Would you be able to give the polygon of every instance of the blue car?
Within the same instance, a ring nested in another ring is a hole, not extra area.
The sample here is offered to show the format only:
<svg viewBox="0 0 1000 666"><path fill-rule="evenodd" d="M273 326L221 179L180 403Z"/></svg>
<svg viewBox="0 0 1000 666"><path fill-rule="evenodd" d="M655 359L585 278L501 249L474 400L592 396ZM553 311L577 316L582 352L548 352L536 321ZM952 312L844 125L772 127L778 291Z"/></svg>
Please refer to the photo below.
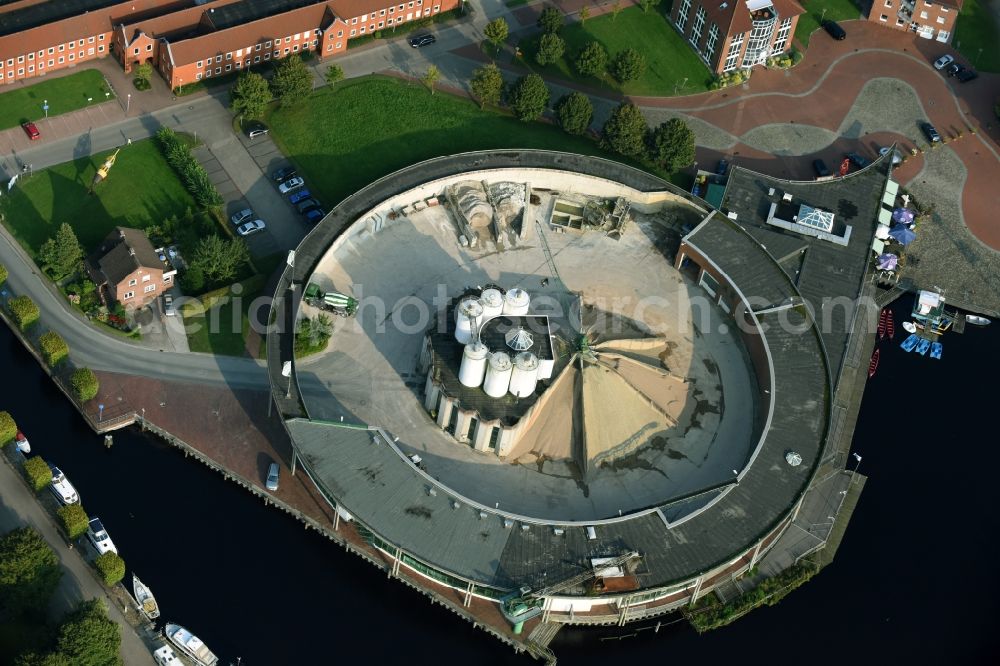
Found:
<svg viewBox="0 0 1000 666"><path fill-rule="evenodd" d="M301 201L310 197L311 196L310 192L306 189L302 189L289 196L289 202L294 205Z"/></svg>
<svg viewBox="0 0 1000 666"><path fill-rule="evenodd" d="M323 209L319 208L312 208L305 213L306 220L313 224L317 223L325 217L326 213Z"/></svg>

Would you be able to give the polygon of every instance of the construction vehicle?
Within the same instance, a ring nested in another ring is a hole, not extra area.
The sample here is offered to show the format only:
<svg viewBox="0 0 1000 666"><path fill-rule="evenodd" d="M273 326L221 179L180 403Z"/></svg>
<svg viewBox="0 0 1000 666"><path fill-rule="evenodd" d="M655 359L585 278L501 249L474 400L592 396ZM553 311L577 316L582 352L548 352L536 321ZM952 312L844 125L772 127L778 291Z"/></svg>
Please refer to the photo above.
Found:
<svg viewBox="0 0 1000 666"><path fill-rule="evenodd" d="M335 291L323 292L316 284L309 284L304 293L304 299L307 304L343 317L350 317L356 313L358 305L357 299Z"/></svg>

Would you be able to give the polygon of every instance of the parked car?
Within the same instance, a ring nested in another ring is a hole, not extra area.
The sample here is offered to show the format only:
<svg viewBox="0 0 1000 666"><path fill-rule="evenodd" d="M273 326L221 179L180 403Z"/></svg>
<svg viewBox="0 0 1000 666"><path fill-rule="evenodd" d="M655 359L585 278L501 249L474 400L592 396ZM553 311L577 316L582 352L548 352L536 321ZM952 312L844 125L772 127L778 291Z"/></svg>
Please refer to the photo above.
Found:
<svg viewBox="0 0 1000 666"><path fill-rule="evenodd" d="M892 161L893 166L897 165L901 163L903 158L902 154L897 150L893 152ZM879 149L879 155L882 156L886 155L890 151L891 147L883 147Z"/></svg>
<svg viewBox="0 0 1000 666"><path fill-rule="evenodd" d="M303 214L311 209L320 207L320 203L315 199L309 198L299 201L297 204L297 208L298 212Z"/></svg>
<svg viewBox="0 0 1000 666"><path fill-rule="evenodd" d="M250 221L243 224L236 229L237 233L242 236L247 236L256 233L265 229L265 224L263 220L257 219L256 220Z"/></svg>
<svg viewBox="0 0 1000 666"><path fill-rule="evenodd" d="M253 211L249 208L240 211L236 213L231 216L231 221L233 225L239 225L245 221L253 216Z"/></svg>
<svg viewBox="0 0 1000 666"><path fill-rule="evenodd" d="M274 182L280 183L296 175L297 171L294 167L288 166L289 167L284 167L273 172L271 176Z"/></svg>
<svg viewBox="0 0 1000 666"><path fill-rule="evenodd" d="M946 54L936 60L933 64L934 68L938 70L941 70L951 64L954 60L953 56Z"/></svg>
<svg viewBox="0 0 1000 666"><path fill-rule="evenodd" d="M269 128L264 124L258 121L253 121L248 123L244 126L244 130L248 138L253 139L268 134Z"/></svg>
<svg viewBox="0 0 1000 666"><path fill-rule="evenodd" d="M864 168L870 165L871 161L863 156L855 152L849 152L844 156L849 160L856 166L859 168Z"/></svg>
<svg viewBox="0 0 1000 666"><path fill-rule="evenodd" d="M729 167L729 162L725 159L720 159L717 165L716 170L716 174L723 177L727 175Z"/></svg>
<svg viewBox="0 0 1000 666"><path fill-rule="evenodd" d="M956 78L961 82L967 82L978 78L978 73L971 69L963 69L956 74Z"/></svg>
<svg viewBox="0 0 1000 666"><path fill-rule="evenodd" d="M831 173L825 164L822 159L815 159L812 164L815 171L818 177L826 177L831 175Z"/></svg>
<svg viewBox="0 0 1000 666"><path fill-rule="evenodd" d="M941 138L937 131L930 122L926 122L921 123L921 128L927 138L930 142L935 143L941 142Z"/></svg>
<svg viewBox="0 0 1000 666"><path fill-rule="evenodd" d="M837 23L831 20L824 20L821 25L827 33L833 38L837 40L844 40L847 35L846 31Z"/></svg>
<svg viewBox="0 0 1000 666"><path fill-rule="evenodd" d="M424 34L416 35L409 38L408 43L414 48L418 48L435 43L437 38L432 34L426 33Z"/></svg>
<svg viewBox="0 0 1000 666"><path fill-rule="evenodd" d="M33 122L26 122L21 125L30 140L36 140L40 138L40 133L36 126Z"/></svg>
<svg viewBox="0 0 1000 666"><path fill-rule="evenodd" d="M174 316L177 314L174 306L173 297L171 294L167 293L163 297L164 314L167 316Z"/></svg>
<svg viewBox="0 0 1000 666"><path fill-rule="evenodd" d="M305 181L300 177L294 177L287 180L279 185L279 192L282 194L287 194L303 186Z"/></svg>
<svg viewBox="0 0 1000 666"><path fill-rule="evenodd" d="M311 197L311 194L308 189L302 189L289 196L289 202L294 205L303 200Z"/></svg>
<svg viewBox="0 0 1000 666"><path fill-rule="evenodd" d="M100 555L110 552L118 553L117 549L98 517L94 517L89 520L87 534L88 540L91 542Z"/></svg>
<svg viewBox="0 0 1000 666"><path fill-rule="evenodd" d="M49 462L49 467L52 474L50 489L58 500L64 505L74 504L79 502L79 495L73 486L58 467Z"/></svg>
<svg viewBox="0 0 1000 666"><path fill-rule="evenodd" d="M280 470L277 462L272 462L269 467L265 485L266 489L273 492L278 490L279 486L279 478Z"/></svg>
<svg viewBox="0 0 1000 666"><path fill-rule="evenodd" d="M964 67L960 64L956 62L953 62L945 68L945 72L948 77L952 77L956 75L960 72L964 70Z"/></svg>
<svg viewBox="0 0 1000 666"><path fill-rule="evenodd" d="M314 224L319 222L325 217L326 213L322 208L312 208L305 213L305 217L307 221Z"/></svg>

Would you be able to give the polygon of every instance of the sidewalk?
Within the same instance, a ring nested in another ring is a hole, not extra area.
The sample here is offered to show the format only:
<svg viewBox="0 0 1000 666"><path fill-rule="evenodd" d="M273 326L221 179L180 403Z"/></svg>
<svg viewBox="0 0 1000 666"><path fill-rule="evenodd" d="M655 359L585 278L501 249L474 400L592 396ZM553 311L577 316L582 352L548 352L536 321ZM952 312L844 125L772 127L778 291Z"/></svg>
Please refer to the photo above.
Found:
<svg viewBox="0 0 1000 666"><path fill-rule="evenodd" d="M109 618L121 626L121 655L124 663L129 665L138 664L154 666L151 651L125 619L120 609L97 580L95 574L79 554L67 547L55 524L26 486L4 456L4 461L0 463L0 486L3 490L0 500L0 534L13 529L30 525L36 529L57 554L63 569L63 574L50 606L52 620L61 619L62 615L74 608L78 602L85 599L102 598L107 605Z"/></svg>

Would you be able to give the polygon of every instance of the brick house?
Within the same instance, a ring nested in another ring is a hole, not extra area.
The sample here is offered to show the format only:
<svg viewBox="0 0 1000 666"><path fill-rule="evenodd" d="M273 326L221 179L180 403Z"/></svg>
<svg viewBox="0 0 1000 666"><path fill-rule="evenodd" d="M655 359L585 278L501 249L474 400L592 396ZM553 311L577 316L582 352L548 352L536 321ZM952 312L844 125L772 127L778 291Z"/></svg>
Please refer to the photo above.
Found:
<svg viewBox="0 0 1000 666"><path fill-rule="evenodd" d="M893 29L911 31L926 39L932 39L949 44L953 36L956 21L964 0L873 0L868 20Z"/></svg>
<svg viewBox="0 0 1000 666"><path fill-rule="evenodd" d="M798 17L806 11L794 0L675 0L669 16L671 22L713 73L720 74L754 67L765 63L769 57L779 55L790 50Z"/></svg>
<svg viewBox="0 0 1000 666"><path fill-rule="evenodd" d="M95 253L87 260L87 268L92 280L97 286L102 299L108 307L113 307L115 302L121 303L128 310L138 309L148 304L172 286L177 272L161 249L154 249L146 234L140 230L122 227L117 227L102 243Z"/></svg>
<svg viewBox="0 0 1000 666"><path fill-rule="evenodd" d="M126 0L8 0L0 3L0 84L11 83L113 54L127 73L138 64L150 62L172 88L243 69L271 60L309 51L322 59L345 52L348 40L381 31L457 8L462 0L240 0Z"/></svg>

